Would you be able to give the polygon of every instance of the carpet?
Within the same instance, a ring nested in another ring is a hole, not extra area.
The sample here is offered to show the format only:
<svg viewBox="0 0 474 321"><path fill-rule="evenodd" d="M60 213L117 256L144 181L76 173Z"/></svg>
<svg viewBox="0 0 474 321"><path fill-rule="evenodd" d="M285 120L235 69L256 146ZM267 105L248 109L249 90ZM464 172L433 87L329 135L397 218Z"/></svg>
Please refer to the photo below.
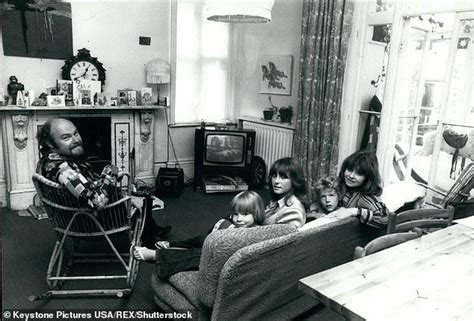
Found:
<svg viewBox="0 0 474 321"><path fill-rule="evenodd" d="M30 295L37 295L47 290L46 277L47 267L56 238L48 219L37 220L30 216L19 216L17 212L4 209L0 209L2 232L3 280L3 310L22 309L42 310L47 309L86 309L90 310L123 309L158 310L153 301L152 289L150 285L151 275L154 271L154 265L149 263L141 263L137 280L133 291L128 298L64 298L30 302L28 299ZM164 209L153 211L153 217L158 225L171 225L173 228L169 236L169 240L179 240L202 234L206 234L216 221L228 214L230 201L237 193L226 193L206 194L201 191L194 191L191 186L186 186L182 195L178 197L161 197L165 204ZM259 194L268 202L268 192L264 190L258 190Z"/></svg>

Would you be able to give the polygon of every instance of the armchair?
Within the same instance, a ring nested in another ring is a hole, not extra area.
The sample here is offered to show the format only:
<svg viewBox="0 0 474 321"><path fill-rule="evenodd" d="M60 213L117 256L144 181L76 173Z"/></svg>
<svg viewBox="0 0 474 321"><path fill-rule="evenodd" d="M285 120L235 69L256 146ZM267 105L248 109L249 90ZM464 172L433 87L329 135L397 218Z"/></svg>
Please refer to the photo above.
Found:
<svg viewBox="0 0 474 321"><path fill-rule="evenodd" d="M32 178L38 194L50 221L57 238L47 270L46 280L49 288L44 294L31 296L30 300L34 300L60 296L127 296L132 291L138 272L139 263L130 253L132 248L139 244L145 221L145 213L132 210L130 193L131 184L129 179L125 190L117 188L115 193L110 198L109 204L100 210L88 207L75 197L61 185L51 181L39 174L34 174ZM71 275L72 268L78 262L89 263L119 262L120 272L113 275ZM108 246L109 251L102 253L86 253L77 251L79 239L103 239ZM83 282L87 280L96 281L106 281L110 284L118 285L118 281L125 281L120 287L110 288L87 288L60 290L64 283L78 281ZM126 253L119 253L119 238L111 237L120 233L126 233L129 246ZM72 240L72 250L67 246L68 240Z"/></svg>

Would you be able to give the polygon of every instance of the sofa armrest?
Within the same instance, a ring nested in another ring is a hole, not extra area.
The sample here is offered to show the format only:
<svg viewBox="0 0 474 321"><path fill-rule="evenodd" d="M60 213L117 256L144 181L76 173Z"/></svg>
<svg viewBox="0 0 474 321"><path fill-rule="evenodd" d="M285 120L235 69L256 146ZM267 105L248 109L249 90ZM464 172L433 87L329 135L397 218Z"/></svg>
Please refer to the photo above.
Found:
<svg viewBox="0 0 474 321"><path fill-rule="evenodd" d="M276 238L285 235L296 232L296 228L287 224L279 224L275 225L261 226L251 228L231 229L215 231L207 236L203 246L199 267L198 288L200 301L209 308L213 307L220 274L224 265L228 260L236 251L249 245Z"/></svg>

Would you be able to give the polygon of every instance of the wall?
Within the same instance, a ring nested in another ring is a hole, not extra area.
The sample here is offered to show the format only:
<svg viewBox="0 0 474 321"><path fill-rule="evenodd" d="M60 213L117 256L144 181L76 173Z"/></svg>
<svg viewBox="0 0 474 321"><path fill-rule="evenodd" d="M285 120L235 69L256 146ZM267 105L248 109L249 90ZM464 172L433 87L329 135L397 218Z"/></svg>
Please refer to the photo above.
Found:
<svg viewBox="0 0 474 321"><path fill-rule="evenodd" d="M169 1L136 3L128 2L109 3L105 2L97 3L71 3L73 38L73 51L76 55L78 49L85 47L91 51L91 55L98 58L104 65L106 72L106 80L104 88L104 92L116 95L116 90L128 87L139 89L146 86L144 66L151 58L159 57L169 60L169 32L170 28ZM46 87L54 86L57 79L61 79L61 68L64 64L63 60L15 57L9 57L3 56L3 46L0 41L0 58L2 62L2 77L0 81L0 86L6 91L9 75L15 75L24 84L25 88L32 89L38 94L44 91ZM138 41L138 36L148 36L152 37L150 46L139 46Z"/></svg>
<svg viewBox="0 0 474 321"><path fill-rule="evenodd" d="M129 88L138 89L147 85L145 81L145 64L153 58L158 57L170 61L170 41L171 29L170 0L151 0L134 3L130 1L71 1L74 54L79 49L85 47L103 63L106 73L104 92L114 95L118 89ZM272 13L272 21L267 24L249 24L235 25L236 35L241 45L234 68L239 71L236 75L234 121L241 115L261 117L263 109L269 107L268 96L258 93L259 66L258 58L264 55L293 55L293 80L291 96L272 95L273 103L278 106L296 106L301 23L302 0L276 0ZM0 86L6 93L10 75L15 75L26 89L32 89L38 95L48 87L54 86L57 79L61 79L61 68L64 64L64 60L58 60L4 56L0 32ZM193 175L194 127L172 127L170 130L177 156L188 177ZM167 132L164 111L156 111L155 116L155 172L167 159ZM151 46L139 46L138 36L151 36ZM164 85L160 90L161 94L169 92L169 85ZM0 163L0 175L4 170L3 159ZM173 151L170 146L170 161L174 160Z"/></svg>
<svg viewBox="0 0 474 321"><path fill-rule="evenodd" d="M291 96L276 95L272 95L272 103L278 107L291 105L296 108L297 102L298 90L299 60L301 31L302 5L303 1L299 0L276 0L272 12L272 21L266 24L243 24L238 26L241 45L239 74L237 78L235 89L235 115L251 116L260 118L263 117L263 109L271 106L268 100L268 94L259 94L259 81L261 69L258 62L259 58L265 55L293 55L292 89Z"/></svg>
<svg viewBox="0 0 474 321"><path fill-rule="evenodd" d="M145 75L145 63L154 58L159 57L169 61L170 43L170 0L156 0L154 1L142 1L138 3L105 1L99 2L89 2L79 1L71 3L73 44L73 51L75 55L78 49L85 47L91 51L91 55L98 58L106 70L106 81L103 89L105 93L115 96L118 89L129 88L139 89L146 86ZM61 68L64 64L64 60L58 60L4 56L0 31L0 85L6 95L9 75L15 75L26 88L34 90L37 96L47 88L55 85L57 79L61 79ZM161 134L165 127L164 114L157 112L155 116L155 132L159 134L155 138L155 162L166 160L166 138ZM139 46L139 36L146 36L151 37L151 46ZM168 85L163 85L160 90L161 94L169 92ZM0 166L0 173L4 172L3 159ZM156 85L153 90L156 94Z"/></svg>

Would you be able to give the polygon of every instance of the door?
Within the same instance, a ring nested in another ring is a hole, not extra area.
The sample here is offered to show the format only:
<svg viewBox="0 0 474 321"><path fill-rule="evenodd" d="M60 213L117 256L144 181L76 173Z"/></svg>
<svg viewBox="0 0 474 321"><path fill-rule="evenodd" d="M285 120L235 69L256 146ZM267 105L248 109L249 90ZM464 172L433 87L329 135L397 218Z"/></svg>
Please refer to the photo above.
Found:
<svg viewBox="0 0 474 321"><path fill-rule="evenodd" d="M408 16L404 18L398 58L398 69L394 95L397 99L397 124L388 135L395 135L393 166L389 176L389 181L404 180L413 180L425 183L438 189L446 191L452 186L463 167L474 160L474 12L466 12ZM436 195L428 195L428 202L438 202Z"/></svg>

